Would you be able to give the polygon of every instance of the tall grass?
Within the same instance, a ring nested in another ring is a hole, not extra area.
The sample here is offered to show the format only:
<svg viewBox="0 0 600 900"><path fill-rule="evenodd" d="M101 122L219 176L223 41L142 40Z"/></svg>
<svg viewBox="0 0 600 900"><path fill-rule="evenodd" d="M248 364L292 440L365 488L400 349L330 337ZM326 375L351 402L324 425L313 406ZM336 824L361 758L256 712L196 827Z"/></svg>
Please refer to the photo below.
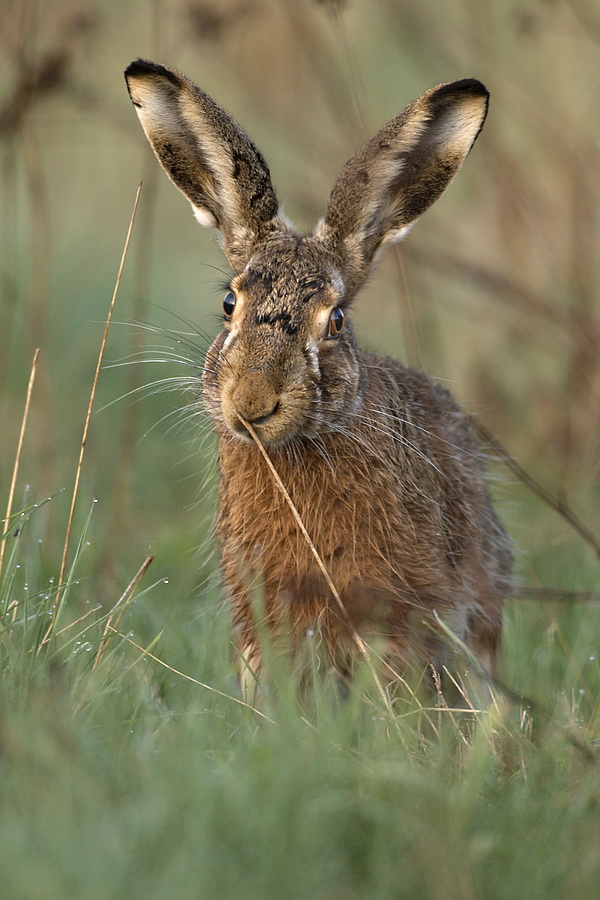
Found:
<svg viewBox="0 0 600 900"><path fill-rule="evenodd" d="M592 0L521 4L392 0L376 4L275 0L80 4L31 2L4 5L0 40L7 64L0 76L1 225L0 510L7 509L34 349L40 349L9 518L0 528L0 872L3 896L17 900L124 897L439 898L592 898L600 885L598 744L600 727L600 646L599 563L592 545L500 463L494 465L501 511L518 545L521 583L538 599L507 604L501 682L490 707L457 710L409 688L384 702L367 665L343 703L319 668L318 648L306 647L315 675L311 691L298 693L294 673L277 660L260 710L243 703L235 682L229 615L220 591L212 520L215 502L215 451L192 389L211 335L224 263L148 155L120 76L125 64L138 55L161 59L189 73L242 121L265 152L287 211L307 227L320 215L335 173L359 142L419 92L439 81L475 74L493 94L489 121L455 186L376 276L355 309L364 340L452 382L453 392L563 507L568 505L597 541L600 390L598 280L598 111L600 20ZM85 446L65 572L59 578L71 496L98 352L136 185L143 169L146 177Z"/></svg>
<svg viewBox="0 0 600 900"><path fill-rule="evenodd" d="M533 691L538 701L549 705L550 717L528 703L499 697L489 710L460 713L406 696L395 698L393 714L380 703L367 669L343 704L326 681L317 677L307 700L299 702L291 674L274 676L261 712L243 705L235 688L228 641L229 622L216 593L195 601L171 595L172 584L148 583L129 603L119 624L99 605L94 583L84 580L94 515L81 536L60 621L44 644L55 592L40 558L37 510L22 511L4 574L2 598L2 680L0 868L5 895L16 898L173 897L517 897L593 897L600 873L598 850L598 771L593 748L598 736L600 667L593 648L598 646L597 617L588 616L585 630L555 609L545 617L519 606L507 616L507 676Z"/></svg>

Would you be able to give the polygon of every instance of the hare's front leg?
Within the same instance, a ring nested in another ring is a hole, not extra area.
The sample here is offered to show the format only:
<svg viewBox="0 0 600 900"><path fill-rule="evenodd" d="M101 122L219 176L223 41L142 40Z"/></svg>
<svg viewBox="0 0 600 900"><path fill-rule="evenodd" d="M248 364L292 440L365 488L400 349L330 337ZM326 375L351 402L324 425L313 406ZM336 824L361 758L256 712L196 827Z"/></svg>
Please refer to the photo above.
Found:
<svg viewBox="0 0 600 900"><path fill-rule="evenodd" d="M439 617L457 638L456 645L449 639L451 653L455 658L448 671L443 671L441 681L444 693L450 697L456 693L456 701L488 707L493 701L493 683L500 640L500 622L483 616L480 610L464 608L455 610L452 614ZM461 649L461 645L467 649L464 653Z"/></svg>
<svg viewBox="0 0 600 900"><path fill-rule="evenodd" d="M241 642L237 642L238 662L238 676L242 699L251 706L256 706L257 695L260 685L259 679L260 675L261 658L257 643L254 642L245 644Z"/></svg>
<svg viewBox="0 0 600 900"><path fill-rule="evenodd" d="M243 587L237 584L235 590L231 590L232 586L230 585L231 600L233 608L234 640L239 684L243 701L251 705L255 705L260 684L262 663L259 636L256 624L255 612L252 601L252 594Z"/></svg>

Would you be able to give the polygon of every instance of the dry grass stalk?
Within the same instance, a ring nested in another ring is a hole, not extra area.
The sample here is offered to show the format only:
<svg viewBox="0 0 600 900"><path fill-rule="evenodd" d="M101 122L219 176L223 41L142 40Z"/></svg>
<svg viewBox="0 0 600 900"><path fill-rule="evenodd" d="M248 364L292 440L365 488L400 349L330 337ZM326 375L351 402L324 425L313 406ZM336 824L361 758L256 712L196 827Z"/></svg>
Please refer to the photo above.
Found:
<svg viewBox="0 0 600 900"><path fill-rule="evenodd" d="M133 322L143 321L152 275L152 253L154 228L157 217L158 178L159 172L151 155L145 155L141 180L144 185L144 196L137 215L137 247L134 261L133 284ZM140 418L139 405L132 404L125 418L115 476L115 500L112 521L110 527L116 546L124 536L131 518L132 504L131 492L132 472L136 457L135 448L139 438ZM152 0L150 9L151 41L157 59L164 56L163 45L166 41L168 18L163 0ZM132 328L130 340L130 355L132 359L140 359L145 346L144 332L138 328ZM135 395L141 385L141 366L130 366L127 395ZM114 557L108 545L103 564L104 571L112 573L114 566Z"/></svg>
<svg viewBox="0 0 600 900"><path fill-rule="evenodd" d="M540 601L548 601L554 603L593 602L600 602L600 592L596 591L575 591L544 587L518 586L513 595L513 599L538 602Z"/></svg>
<svg viewBox="0 0 600 900"><path fill-rule="evenodd" d="M579 692L584 695L591 709L593 709L596 699L589 687L583 671L558 619L551 605L546 600L542 599L543 608L548 620L551 625L552 631L561 647L567 661L569 667L573 673L579 685Z"/></svg>
<svg viewBox="0 0 600 900"><path fill-rule="evenodd" d="M352 637L369 668L381 697L388 712L392 712L390 701L375 670L368 647L352 624L342 600L305 526L299 513L269 456L251 424L240 416L240 420L251 436L264 459L278 488L282 493L291 511L292 515L308 546L346 622Z"/></svg>
<svg viewBox="0 0 600 900"><path fill-rule="evenodd" d="M105 326L88 405L80 449L63 552L54 609L53 619L40 645L40 649L48 641L52 633L57 618L64 585L63 581L65 573L67 557L84 456L92 410L94 402L98 380L117 294L120 283L129 245L141 191L142 183L140 181L135 198L116 281Z"/></svg>
<svg viewBox="0 0 600 900"><path fill-rule="evenodd" d="M407 361L407 365L422 371L424 368L421 354L416 314L402 254L396 247L393 258L397 288L396 292L400 313Z"/></svg>
<svg viewBox="0 0 600 900"><path fill-rule="evenodd" d="M482 299L491 298L499 300L520 316L527 316L536 323L543 322L561 329L562 333L573 341L577 341L578 336L573 330L567 316L562 309L554 304L551 296L533 290L517 279L513 274L507 275L503 272L496 271L472 260L464 259L454 251L449 251L438 245L424 247L414 244L402 246L403 257L422 268L443 276L474 287Z"/></svg>
<svg viewBox="0 0 600 900"><path fill-rule="evenodd" d="M490 691L490 697L497 714L501 715L495 692L499 692L505 696L507 700L520 706L524 705L531 715L536 714L540 716L563 734L573 747L580 751L585 759L589 762L597 764L600 760L594 747L590 746L573 728L559 721L554 714L537 701L528 696L513 690L496 677L491 677L481 666L478 660L462 640L451 632L436 612L435 616L437 624L448 640L462 654L485 684ZM583 676L568 645L556 623L556 630L564 650L571 664L573 664L581 683L583 683ZM468 703L467 693L459 688L462 695ZM451 673L446 671L457 687L458 685ZM587 691L588 701L594 702Z"/></svg>
<svg viewBox="0 0 600 900"><path fill-rule="evenodd" d="M98 612L102 608L100 604L97 604L81 616L76 619L65 626L56 633L57 637L65 633L71 629L77 626L86 619L91 616Z"/></svg>
<svg viewBox="0 0 600 900"><path fill-rule="evenodd" d="M482 440L491 447L500 460L516 475L519 480L546 504L568 522L571 526L594 550L596 554L600 559L600 542L590 530L572 511L565 501L555 497L551 494L521 467L521 466L483 425L471 416L472 425Z"/></svg>
<svg viewBox="0 0 600 900"><path fill-rule="evenodd" d="M121 621L128 605L132 599L139 584L143 576L154 559L154 555L148 555L119 599L111 610L106 622L105 628L93 664L95 669L102 659L105 651L108 640L109 632L118 630ZM114 629L112 623L118 609L118 613Z"/></svg>
<svg viewBox="0 0 600 900"><path fill-rule="evenodd" d="M149 649L144 648L125 635L120 633L110 625L110 631L118 635L138 650L146 657L151 659L176 675L201 687L229 700L250 710L263 719L272 724L276 724L271 718L252 705L238 698L217 689L176 669L151 653Z"/></svg>
<svg viewBox="0 0 600 900"><path fill-rule="evenodd" d="M9 521L11 516L14 497L24 439L29 413L31 398L37 370L37 365L40 349L36 348L34 355L29 380L25 404L21 426L13 470L6 511L4 522L6 533L0 535L0 576L2 571L3 558L8 534Z"/></svg>

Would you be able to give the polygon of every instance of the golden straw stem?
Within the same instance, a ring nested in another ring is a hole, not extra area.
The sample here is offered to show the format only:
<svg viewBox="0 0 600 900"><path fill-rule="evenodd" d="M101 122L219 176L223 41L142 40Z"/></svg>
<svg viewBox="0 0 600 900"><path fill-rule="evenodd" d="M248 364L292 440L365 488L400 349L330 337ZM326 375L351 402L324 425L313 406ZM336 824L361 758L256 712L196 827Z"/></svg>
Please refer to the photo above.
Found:
<svg viewBox="0 0 600 900"><path fill-rule="evenodd" d="M116 280L103 335L84 426L79 455L64 546L52 621L41 643L40 648L48 641L52 633L58 614L64 584L63 583L74 515L90 421L97 386L116 298L129 245L142 186L141 181L137 190Z"/></svg>
<svg viewBox="0 0 600 900"><path fill-rule="evenodd" d="M24 439L29 412L32 393L36 375L37 363L40 351L38 347L35 351L31 368L25 404L15 459L8 499L5 520L4 518L5 531L8 529L14 497ZM2 571L3 556L6 544L7 533L3 537L0 535L0 575Z"/></svg>
<svg viewBox="0 0 600 900"><path fill-rule="evenodd" d="M111 626L109 630L118 635L143 654L143 656L153 660L174 674L215 694L229 700L250 710L263 719L274 725L278 723L255 707L248 703L238 698L228 694L179 670L171 666L153 654L149 650L142 647L127 636L122 634Z"/></svg>
<svg viewBox="0 0 600 900"><path fill-rule="evenodd" d="M299 513L274 465L251 424L238 414L238 417L253 439L264 459L274 479L277 486L282 493L303 536L318 566L322 573L331 592L345 619L353 639L368 665L387 710L391 711L389 699L386 694L374 668L367 646L350 621L347 611L326 567L321 558L305 526Z"/></svg>
<svg viewBox="0 0 600 900"><path fill-rule="evenodd" d="M154 555L149 555L139 569L117 602L110 611L100 643L94 660L93 669L99 664L104 654L110 630L118 630L119 626L128 604L132 599L140 581L154 559ZM112 626L114 615L117 610L119 611L114 629Z"/></svg>

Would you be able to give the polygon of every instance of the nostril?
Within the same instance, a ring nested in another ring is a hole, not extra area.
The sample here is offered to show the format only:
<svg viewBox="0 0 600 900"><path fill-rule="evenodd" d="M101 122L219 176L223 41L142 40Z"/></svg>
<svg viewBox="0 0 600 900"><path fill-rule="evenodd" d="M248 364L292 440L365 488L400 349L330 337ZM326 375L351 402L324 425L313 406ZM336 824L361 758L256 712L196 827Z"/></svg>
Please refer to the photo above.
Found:
<svg viewBox="0 0 600 900"><path fill-rule="evenodd" d="M248 418L247 421L254 425L259 425L265 422L269 419L276 414L280 407L280 401L276 400L272 409L269 411L261 415L259 415L253 418Z"/></svg>

